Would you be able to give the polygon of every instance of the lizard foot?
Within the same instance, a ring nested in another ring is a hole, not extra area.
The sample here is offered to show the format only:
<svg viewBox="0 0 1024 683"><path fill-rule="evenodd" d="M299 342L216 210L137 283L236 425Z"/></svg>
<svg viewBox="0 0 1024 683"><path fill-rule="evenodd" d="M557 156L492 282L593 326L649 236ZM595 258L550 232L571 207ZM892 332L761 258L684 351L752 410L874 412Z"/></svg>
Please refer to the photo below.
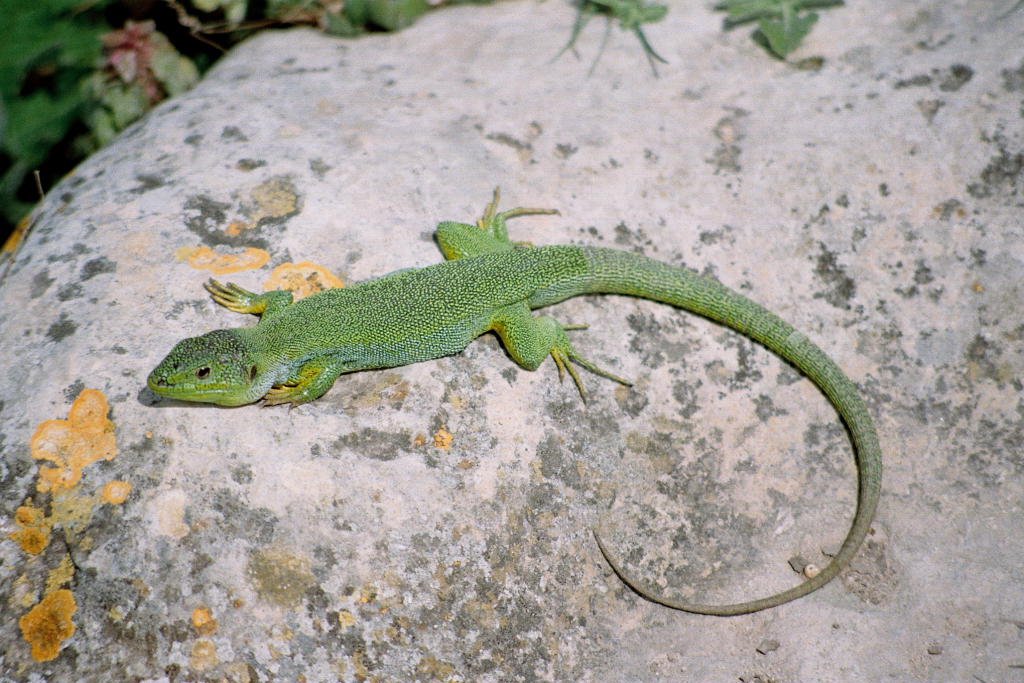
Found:
<svg viewBox="0 0 1024 683"><path fill-rule="evenodd" d="M329 356L309 360L291 376L281 383L270 388L264 397L264 405L269 406L290 403L294 406L313 401L327 392L341 373L345 371L346 364L343 359Z"/></svg>
<svg viewBox="0 0 1024 683"><path fill-rule="evenodd" d="M256 310L254 303L258 295L242 288L233 283L224 284L211 278L204 284L204 288L210 293L212 299L218 304L232 311L240 313L258 313L262 310Z"/></svg>
<svg viewBox="0 0 1024 683"><path fill-rule="evenodd" d="M500 188L496 187L491 201L485 208L483 215L477 222L478 227L499 240L505 242L509 242L506 221L511 218L530 215L558 215L559 211L555 209L520 207L513 208L499 213L497 209L500 201Z"/></svg>
<svg viewBox="0 0 1024 683"><path fill-rule="evenodd" d="M581 356L569 342L567 338L563 336L550 350L550 354L559 371L559 380L564 382L564 377L567 372L574 382L585 404L587 401L588 395L581 379L575 367L577 365L596 375L612 380L625 386L632 386L632 382L600 367ZM560 328L564 331L585 330L588 326L583 323L573 325L564 325Z"/></svg>
<svg viewBox="0 0 1024 683"><path fill-rule="evenodd" d="M267 292L263 294L257 294L240 287L233 283L224 284L211 278L204 284L204 288L209 292L213 300L220 305L234 312L254 314L264 317L271 316L282 310L292 303L292 296L291 292L283 290Z"/></svg>
<svg viewBox="0 0 1024 683"><path fill-rule="evenodd" d="M263 405L268 406L281 405L290 403L294 405L298 405L312 399L302 399L303 390L296 384L283 384L273 386L264 397Z"/></svg>

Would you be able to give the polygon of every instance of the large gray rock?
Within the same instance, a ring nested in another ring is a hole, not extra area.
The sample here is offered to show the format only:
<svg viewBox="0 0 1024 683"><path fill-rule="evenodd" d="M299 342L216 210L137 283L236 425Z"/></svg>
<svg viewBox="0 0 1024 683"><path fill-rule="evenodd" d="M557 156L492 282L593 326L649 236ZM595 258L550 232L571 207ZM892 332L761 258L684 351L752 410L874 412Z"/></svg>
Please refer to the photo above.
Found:
<svg viewBox="0 0 1024 683"><path fill-rule="evenodd" d="M263 33L231 52L193 92L165 104L51 190L32 233L0 288L0 425L2 506L0 664L5 680L691 680L696 681L1009 680L1022 659L1024 414L1022 387L1024 14L981 3L913 3L858 3L825 13L797 57L822 56L822 68L804 71L772 60L740 30L726 34L702 3L680 4L647 34L671 63L654 79L633 37L616 32L593 77L585 76L604 29L594 23L580 39L580 56L550 61L569 33L574 11L561 3L511 3L437 11L406 32L343 42L306 30ZM723 620L674 612L636 597L609 571L589 531L598 525L614 551L667 594L729 601L765 595L796 583L790 557L821 564L846 532L855 488L852 454L844 431L824 397L777 358L734 333L665 306L614 297L575 299L554 310L562 320L592 324L575 338L581 350L637 382L631 390L587 376L593 400L585 406L549 363L533 374L518 369L489 336L454 358L342 378L322 400L297 408L219 408L158 401L143 387L147 373L181 337L252 322L213 305L202 290L203 264L266 265L223 277L260 290L275 265L312 260L349 282L440 260L430 232L440 219L475 220L497 184L510 205L558 207L562 216L517 219L512 226L518 240L614 245L706 271L778 312L821 344L860 385L878 425L886 459L883 500L871 540L841 579L799 602L751 616Z"/></svg>

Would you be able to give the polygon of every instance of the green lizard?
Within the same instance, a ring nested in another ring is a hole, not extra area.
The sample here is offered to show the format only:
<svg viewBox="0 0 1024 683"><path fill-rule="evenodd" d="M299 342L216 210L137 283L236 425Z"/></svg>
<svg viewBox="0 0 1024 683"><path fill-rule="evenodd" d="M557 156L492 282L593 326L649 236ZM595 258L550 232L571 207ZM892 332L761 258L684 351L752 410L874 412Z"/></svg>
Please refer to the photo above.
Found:
<svg viewBox="0 0 1024 683"><path fill-rule="evenodd" d="M729 605L707 605L660 597L627 574L597 537L599 548L617 575L638 594L661 605L690 612L723 616L749 613L783 604L824 586L851 560L869 531L881 490L881 453L873 423L854 384L824 352L779 317L713 279L636 254L605 248L561 245L536 247L509 241L506 220L517 216L558 213L548 209L518 208L498 213L498 189L477 225L440 222L435 236L447 261L428 267L404 270L348 288L328 290L293 303L290 291L275 291L259 294L211 280L205 285L215 301L233 311L261 316L254 327L218 330L179 342L147 379L154 393L170 398L235 406L263 400L265 405L306 403L322 396L342 373L399 366L458 353L479 335L494 330L516 363L534 371L550 354L563 378L567 370L585 401L586 392L574 365L624 384L629 383L579 356L566 332L581 327L563 325L548 316L534 316L531 311L578 295L594 293L621 294L653 300L686 309L732 328L756 340L798 368L825 393L848 427L856 452L859 482L856 514L840 550L817 575L792 588L761 599Z"/></svg>

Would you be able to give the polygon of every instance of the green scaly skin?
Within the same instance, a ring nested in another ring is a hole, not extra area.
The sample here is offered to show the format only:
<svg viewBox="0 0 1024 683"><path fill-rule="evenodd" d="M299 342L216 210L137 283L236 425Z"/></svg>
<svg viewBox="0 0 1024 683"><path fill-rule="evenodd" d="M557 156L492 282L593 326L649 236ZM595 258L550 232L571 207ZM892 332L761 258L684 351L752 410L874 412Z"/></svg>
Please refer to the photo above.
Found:
<svg viewBox="0 0 1024 683"><path fill-rule="evenodd" d="M729 605L707 605L662 597L625 572L598 537L599 548L617 575L638 594L656 603L683 611L724 616L750 613L789 602L824 586L850 562L868 533L879 498L881 481L881 453L873 423L854 384L823 351L775 314L712 279L632 253L597 247L521 245L508 240L506 220L516 216L556 212L550 210L522 208L497 213L498 191L477 225L442 222L435 234L447 261L426 268L405 270L348 288L329 290L294 303L289 292L277 291L259 295L211 280L206 286L215 300L231 310L262 316L257 326L216 331L180 342L149 376L148 387L157 394L175 399L235 406L263 400L266 405L307 403L323 395L342 373L399 366L458 353L483 332L496 331L516 363L531 371L551 355L562 374L568 370L585 400L586 394L574 364L618 382L629 383L580 357L568 339L565 327L549 316L534 316L531 311L581 294L620 294L658 301L687 310L737 330L767 347L808 376L827 396L847 426L855 448L859 479L857 511L840 550L819 574L792 588L765 598Z"/></svg>

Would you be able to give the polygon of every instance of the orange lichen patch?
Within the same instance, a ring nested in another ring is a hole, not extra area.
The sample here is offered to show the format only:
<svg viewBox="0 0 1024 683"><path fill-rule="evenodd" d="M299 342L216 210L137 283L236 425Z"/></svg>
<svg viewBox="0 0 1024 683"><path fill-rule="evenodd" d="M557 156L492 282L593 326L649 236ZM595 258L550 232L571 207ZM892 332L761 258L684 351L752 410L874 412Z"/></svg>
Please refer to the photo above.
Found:
<svg viewBox="0 0 1024 683"><path fill-rule="evenodd" d="M114 505L118 505L122 504L126 501L132 490L132 485L125 481L115 480L107 483L103 488L101 492L101 500L105 503Z"/></svg>
<svg viewBox="0 0 1024 683"><path fill-rule="evenodd" d="M19 221L14 230L5 241L0 249L0 254L5 255L12 255L16 252L29 228L34 220L34 214L28 214Z"/></svg>
<svg viewBox="0 0 1024 683"><path fill-rule="evenodd" d="M58 526L62 529L66 541L86 549L91 541L88 537L79 540L78 535L86 529L97 506L103 503L119 504L124 502L131 490L131 484L117 481L108 483L101 495L80 493L77 488L86 467L100 460L112 460L117 453L114 423L108 419L109 405L105 396L99 390L87 389L82 391L73 404L66 419L49 420L40 424L30 442L31 456L50 464L41 464L36 487L39 492L52 494L48 515L42 507L36 507L31 498L16 510L14 522L17 528L10 536L29 554L38 555L49 546L52 530ZM47 593L68 581L55 574L48 583Z"/></svg>
<svg viewBox="0 0 1024 683"><path fill-rule="evenodd" d="M176 252L176 257L181 261L185 261L195 269L209 271L215 274L220 275L233 273L260 268L270 261L270 254L263 249L248 247L240 254L221 254L206 246L180 248Z"/></svg>
<svg viewBox="0 0 1024 683"><path fill-rule="evenodd" d="M236 220L231 222L225 230L225 233L230 236L238 236L245 230L254 226L244 221Z"/></svg>
<svg viewBox="0 0 1024 683"><path fill-rule="evenodd" d="M445 426L441 426L433 435L434 446L439 449L446 451L450 450L453 444L454 438L451 432L449 432Z"/></svg>
<svg viewBox="0 0 1024 683"><path fill-rule="evenodd" d="M298 263L285 263L275 268L264 285L266 291L284 289L292 291L295 301L327 289L344 287L344 282L325 267L308 261Z"/></svg>
<svg viewBox="0 0 1024 683"><path fill-rule="evenodd" d="M71 590L61 589L48 595L18 621L24 638L31 646L32 657L39 663L57 658L63 642L74 634L75 628L72 618L78 607Z"/></svg>
<svg viewBox="0 0 1024 683"><path fill-rule="evenodd" d="M200 635L211 635L217 631L218 627L218 622L213 616L212 612L209 608L204 606L195 609L192 614L192 625Z"/></svg>
<svg viewBox="0 0 1024 683"><path fill-rule="evenodd" d="M20 545L25 552L33 555L37 555L44 551L50 542L51 523L42 510L34 507L30 500L24 505L19 507L15 514L15 524L19 528L8 536Z"/></svg>
<svg viewBox="0 0 1024 683"><path fill-rule="evenodd" d="M67 420L59 419L46 421L40 424L30 442L32 458L53 462L55 466L41 466L36 488L41 492L58 493L69 490L80 482L83 468L101 459L112 460L117 453L114 425L107 417L109 405L105 396L98 390L84 389L73 404Z"/></svg>

